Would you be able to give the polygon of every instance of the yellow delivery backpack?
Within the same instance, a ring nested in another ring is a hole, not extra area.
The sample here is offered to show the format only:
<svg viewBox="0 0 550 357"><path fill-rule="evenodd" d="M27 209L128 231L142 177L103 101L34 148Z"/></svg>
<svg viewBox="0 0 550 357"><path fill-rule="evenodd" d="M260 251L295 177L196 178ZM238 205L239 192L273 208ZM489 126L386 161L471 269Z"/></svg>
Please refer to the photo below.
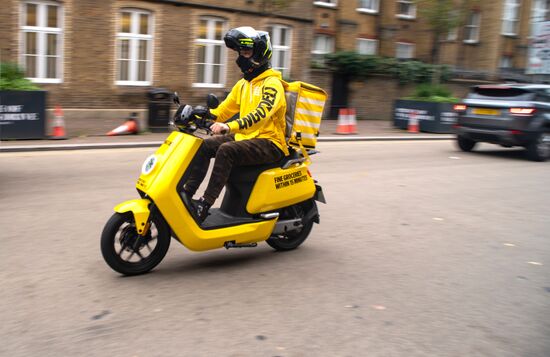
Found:
<svg viewBox="0 0 550 357"><path fill-rule="evenodd" d="M315 148L327 95L323 89L307 83L298 81L288 83L284 83L287 106L286 115L286 135L289 146L299 146L298 139L305 148Z"/></svg>

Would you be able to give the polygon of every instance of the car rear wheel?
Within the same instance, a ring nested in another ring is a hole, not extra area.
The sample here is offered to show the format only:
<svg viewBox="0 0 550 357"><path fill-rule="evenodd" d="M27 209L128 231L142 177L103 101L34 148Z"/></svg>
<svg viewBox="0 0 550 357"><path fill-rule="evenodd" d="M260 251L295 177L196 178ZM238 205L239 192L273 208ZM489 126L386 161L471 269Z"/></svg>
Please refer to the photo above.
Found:
<svg viewBox="0 0 550 357"><path fill-rule="evenodd" d="M546 161L550 156L550 132L542 132L537 135L536 139L532 142L526 147L527 151L527 156L529 160L541 162L542 161Z"/></svg>
<svg viewBox="0 0 550 357"><path fill-rule="evenodd" d="M460 149L465 152L469 152L474 148L477 143L476 141L472 140L462 136L457 136L457 144Z"/></svg>

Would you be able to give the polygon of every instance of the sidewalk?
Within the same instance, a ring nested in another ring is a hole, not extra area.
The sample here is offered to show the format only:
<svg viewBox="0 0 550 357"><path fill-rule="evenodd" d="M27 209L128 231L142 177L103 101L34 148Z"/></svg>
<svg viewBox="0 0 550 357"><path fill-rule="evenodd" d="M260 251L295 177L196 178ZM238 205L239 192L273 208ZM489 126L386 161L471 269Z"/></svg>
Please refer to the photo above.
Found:
<svg viewBox="0 0 550 357"><path fill-rule="evenodd" d="M66 140L12 140L0 141L0 153L6 152L61 150L70 150L135 147L155 147L160 145L170 133L157 133L145 132L137 135L109 136L87 136L71 137ZM357 134L336 135L338 120L323 120L320 130L319 141L372 141L395 140L448 140L453 138L453 134L413 133L408 133L407 131L394 128L391 121L381 120L357 120Z"/></svg>

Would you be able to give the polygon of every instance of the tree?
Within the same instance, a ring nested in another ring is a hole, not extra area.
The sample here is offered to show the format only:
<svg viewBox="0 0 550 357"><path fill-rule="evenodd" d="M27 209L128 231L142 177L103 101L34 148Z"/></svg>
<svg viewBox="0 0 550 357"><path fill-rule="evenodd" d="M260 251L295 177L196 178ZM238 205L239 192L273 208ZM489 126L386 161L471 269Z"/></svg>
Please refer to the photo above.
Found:
<svg viewBox="0 0 550 357"><path fill-rule="evenodd" d="M431 58L431 63L437 66L440 62L440 49L442 40L453 30L464 24L464 20L468 12L480 0L416 0L415 2L418 4L421 17L425 18L429 26L432 35ZM435 67L436 72L432 78L432 82L435 84L439 83L440 77L438 70L438 66Z"/></svg>
<svg viewBox="0 0 550 357"><path fill-rule="evenodd" d="M417 0L416 2L419 6L419 11L422 17L425 18L430 27L430 31L432 34L431 61L432 64L439 64L439 57L441 42L443 38L460 24L462 16L460 9L455 6L456 0Z"/></svg>

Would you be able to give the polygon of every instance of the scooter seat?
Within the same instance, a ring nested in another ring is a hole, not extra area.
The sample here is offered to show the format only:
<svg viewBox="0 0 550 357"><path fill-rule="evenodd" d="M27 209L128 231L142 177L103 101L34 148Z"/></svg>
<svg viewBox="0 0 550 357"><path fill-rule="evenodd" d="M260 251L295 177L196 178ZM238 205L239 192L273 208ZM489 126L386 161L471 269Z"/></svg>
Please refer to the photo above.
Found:
<svg viewBox="0 0 550 357"><path fill-rule="evenodd" d="M255 182L257 178L263 171L274 168L278 167L282 167L290 160L299 158L298 153L293 149L289 147L289 155L284 157L280 160L276 162L262 165L242 166L234 167L229 177L228 182L234 183L251 182Z"/></svg>
<svg viewBox="0 0 550 357"><path fill-rule="evenodd" d="M235 217L252 217L246 210L246 204L256 181L259 175L266 170L278 167L283 167L289 160L298 159L299 157L298 153L294 150L289 150L289 155L276 162L264 165L244 166L234 167L225 186L226 191L220 208L220 212Z"/></svg>

